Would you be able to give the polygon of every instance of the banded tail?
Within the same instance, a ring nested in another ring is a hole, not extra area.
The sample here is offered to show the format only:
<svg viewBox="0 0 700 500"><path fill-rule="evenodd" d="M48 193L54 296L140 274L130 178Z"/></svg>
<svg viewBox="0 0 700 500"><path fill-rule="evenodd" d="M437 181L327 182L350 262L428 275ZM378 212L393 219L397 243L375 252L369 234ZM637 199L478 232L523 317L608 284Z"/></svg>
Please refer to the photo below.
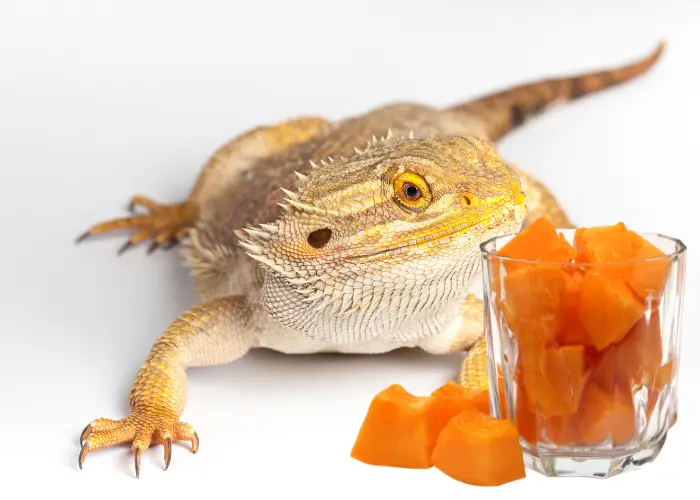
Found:
<svg viewBox="0 0 700 500"><path fill-rule="evenodd" d="M531 118L542 113L556 103L572 101L593 93L627 82L647 72L659 59L665 47L662 41L653 52L645 58L624 66L571 76L532 82L495 93L455 106L451 109L482 118L487 128L487 133L489 141L496 141L523 124Z"/></svg>

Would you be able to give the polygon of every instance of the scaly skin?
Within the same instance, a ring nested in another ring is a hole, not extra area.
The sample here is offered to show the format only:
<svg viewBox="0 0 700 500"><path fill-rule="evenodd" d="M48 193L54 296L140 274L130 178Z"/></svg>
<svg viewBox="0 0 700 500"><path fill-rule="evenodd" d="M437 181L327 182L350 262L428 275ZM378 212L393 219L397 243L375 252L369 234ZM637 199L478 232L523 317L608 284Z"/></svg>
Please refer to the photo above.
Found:
<svg viewBox="0 0 700 500"><path fill-rule="evenodd" d="M647 71L660 56L662 46L641 62L617 69L532 83L442 110L414 104L394 104L334 123L319 117L305 117L252 130L220 148L203 168L186 202L163 206L141 195L131 200L151 212L97 224L79 239L128 227L135 231L121 251L151 238L150 251L182 241L186 243L186 257L202 302L176 319L159 338L137 375L130 394L131 415L121 420L96 419L81 434L80 467L89 451L120 443L131 443L138 477L142 453L153 444L163 444L167 469L173 440L189 440L195 452L199 442L193 427L180 421L186 403L186 369L231 362L255 348L267 348L290 354L328 352L379 354L403 347L419 348L437 355L468 350L459 379L464 386L488 386L483 331L483 303L467 291L470 281L480 269L479 244L494 236L517 232L521 226L543 215L560 227L573 227L562 208L542 183L501 159L492 146L503 136L555 102L572 100L631 79Z"/></svg>

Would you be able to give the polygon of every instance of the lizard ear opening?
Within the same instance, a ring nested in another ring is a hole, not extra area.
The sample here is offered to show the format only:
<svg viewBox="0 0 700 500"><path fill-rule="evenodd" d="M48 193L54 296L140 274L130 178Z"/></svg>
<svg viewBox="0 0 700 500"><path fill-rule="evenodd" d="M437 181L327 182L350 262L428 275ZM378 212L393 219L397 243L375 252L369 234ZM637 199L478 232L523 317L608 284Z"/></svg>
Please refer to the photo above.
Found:
<svg viewBox="0 0 700 500"><path fill-rule="evenodd" d="M327 244L330 240L332 235L331 229L323 228L324 229L315 230L309 234L307 240L310 246L317 249L321 248Z"/></svg>

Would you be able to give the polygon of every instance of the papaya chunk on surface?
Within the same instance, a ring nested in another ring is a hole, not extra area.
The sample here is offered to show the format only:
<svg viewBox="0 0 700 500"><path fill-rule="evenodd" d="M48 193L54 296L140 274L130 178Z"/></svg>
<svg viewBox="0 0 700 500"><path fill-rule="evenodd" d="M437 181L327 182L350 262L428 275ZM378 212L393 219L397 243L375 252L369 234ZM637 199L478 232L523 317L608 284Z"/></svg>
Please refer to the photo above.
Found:
<svg viewBox="0 0 700 500"><path fill-rule="evenodd" d="M507 274L504 280L505 296L504 311L509 327L523 344L541 344L552 340L562 326L562 301L567 289L567 277L566 272L556 266L532 264L522 267L515 271Z"/></svg>
<svg viewBox="0 0 700 500"><path fill-rule="evenodd" d="M635 412L631 398L627 394L616 392L612 395L606 392L595 384L589 384L586 388L578 417L578 431L581 441L587 444L598 444L610 439L615 446L625 444L636 435L636 427Z"/></svg>
<svg viewBox="0 0 700 500"><path fill-rule="evenodd" d="M431 455L442 426L439 402L436 398L413 396L400 385L393 384L375 396L370 405L351 452L351 457L366 464L392 467L426 469L432 466Z"/></svg>
<svg viewBox="0 0 700 500"><path fill-rule="evenodd" d="M590 338L592 343L598 350L602 350L612 344L621 340L630 330L635 323L641 318L645 311L644 307L636 298L625 282L616 277L601 273L597 271L588 271L583 276L580 286L580 293L579 318Z"/></svg>
<svg viewBox="0 0 700 500"><path fill-rule="evenodd" d="M564 236L558 233L550 221L541 216L526 227L510 240L498 251L498 255L509 258L554 263L564 263L571 262L575 255L574 248L568 242ZM503 264L507 272L511 272L528 265L528 263L504 260Z"/></svg>
<svg viewBox="0 0 700 500"><path fill-rule="evenodd" d="M489 391L485 389L473 388L468 388L464 387L452 380L450 380L439 388L432 392L432 396L438 400L440 410L439 411L443 426L451 419L463 411L469 409L481 412L486 414L490 414L490 400Z"/></svg>
<svg viewBox="0 0 700 500"><path fill-rule="evenodd" d="M545 417L550 417L574 414L579 408L583 391L587 381L585 350L584 346L580 346L546 347L534 351L523 353L522 366L522 375L523 383L530 405L530 410L540 414Z"/></svg>
<svg viewBox="0 0 700 500"><path fill-rule="evenodd" d="M475 486L497 486L510 482L525 478L526 474L518 431L513 421L506 419L499 419L471 410L466 410L455 417L448 423L440 434L432 456L432 462L438 470L458 481Z"/></svg>

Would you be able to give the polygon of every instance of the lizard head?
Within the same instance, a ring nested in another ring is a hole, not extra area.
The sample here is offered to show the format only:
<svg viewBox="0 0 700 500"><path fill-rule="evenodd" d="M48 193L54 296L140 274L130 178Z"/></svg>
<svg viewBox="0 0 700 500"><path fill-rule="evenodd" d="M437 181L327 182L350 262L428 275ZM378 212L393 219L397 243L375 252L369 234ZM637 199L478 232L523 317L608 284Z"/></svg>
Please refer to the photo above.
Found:
<svg viewBox="0 0 700 500"><path fill-rule="evenodd" d="M287 196L284 214L275 223L247 229L241 244L250 256L262 263L267 270L262 296L264 307L278 321L309 336L338 343L374 340L405 340L429 333L464 298L470 281L480 267L479 244L493 236L515 232L521 227L527 209L524 195L517 175L505 165L487 141L472 137L448 137L431 139L390 138L379 141L353 156L315 165L309 176L299 174L300 184L295 192L283 189Z"/></svg>

